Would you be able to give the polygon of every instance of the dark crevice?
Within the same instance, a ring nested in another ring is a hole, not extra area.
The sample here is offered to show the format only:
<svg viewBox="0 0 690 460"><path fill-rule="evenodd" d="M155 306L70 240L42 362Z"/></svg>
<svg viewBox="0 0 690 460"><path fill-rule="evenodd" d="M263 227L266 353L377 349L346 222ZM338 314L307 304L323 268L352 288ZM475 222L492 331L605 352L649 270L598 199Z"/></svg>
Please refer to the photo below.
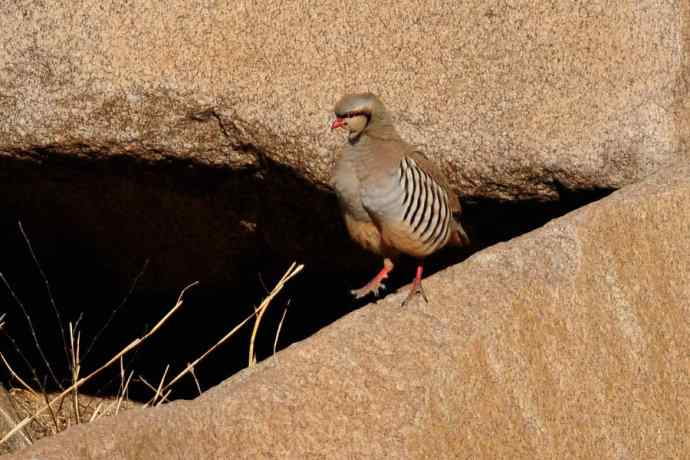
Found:
<svg viewBox="0 0 690 460"><path fill-rule="evenodd" d="M275 330L285 307L289 306L278 348L303 339L369 300L354 302L348 291L363 284L380 268L381 260L351 243L341 222L335 194L314 185L289 168L274 162L253 145L234 146L257 156L259 166L236 170L175 159L153 162L92 152L84 146L65 152L51 147L0 158L0 269L32 315L38 335L65 384L69 376L59 332L41 279L16 225L21 220L52 287L56 302L65 321L76 320L83 312L82 331L83 350L120 303L147 259L148 267L83 366L86 373L147 330L172 306L181 288L198 279L201 284L189 292L185 306L150 342L125 360L127 366L150 382L158 382L167 363L175 374L252 311L265 295L264 284L270 289L294 260L307 266L274 301L263 322L258 343L259 359L271 355ZM573 191L554 183L560 200L507 202L468 197L464 198L464 222L477 250L535 229L554 218L606 195L610 190ZM247 365L248 327L195 369L203 388L208 388ZM8 312L6 330L18 343L41 375L46 372L32 346L25 320L6 289L0 285L0 311ZM471 250L448 250L428 260L427 275L467 258ZM390 279L388 293L408 283L414 274L412 261L402 259ZM113 394L118 384L116 371L88 385L87 392ZM4 337L0 346L23 376L31 376ZM177 385L174 397L194 397L196 390L190 378ZM145 400L151 393L143 384L132 384L131 395ZM81 148L82 155L70 155Z"/></svg>
<svg viewBox="0 0 690 460"><path fill-rule="evenodd" d="M260 163L260 167L265 167L265 162L262 162L266 157L260 148L253 144L239 140L242 136L240 134L240 130L236 124L230 119L225 118L214 108L195 112L188 115L188 118L200 122L206 122L212 119L217 123L218 127L224 138L228 141L229 145L234 151L248 153L255 157L256 161ZM238 134L236 136L231 135L231 131Z"/></svg>
<svg viewBox="0 0 690 460"><path fill-rule="evenodd" d="M546 201L536 199L517 201L499 201L491 199L477 198L467 198L463 199L464 217L468 232L476 247L480 249L502 241L506 241L514 237L528 232L540 227L549 221L585 205L603 198L611 193L613 189L593 189L572 191L554 182L554 190L557 190L559 199Z"/></svg>

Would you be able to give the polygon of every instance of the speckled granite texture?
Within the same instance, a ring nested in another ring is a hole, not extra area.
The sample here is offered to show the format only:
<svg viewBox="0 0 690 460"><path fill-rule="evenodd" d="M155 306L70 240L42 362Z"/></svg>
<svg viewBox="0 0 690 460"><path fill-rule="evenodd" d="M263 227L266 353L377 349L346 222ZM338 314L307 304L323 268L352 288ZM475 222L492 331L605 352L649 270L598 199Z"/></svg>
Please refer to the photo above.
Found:
<svg viewBox="0 0 690 460"><path fill-rule="evenodd" d="M341 93L367 89L380 94L395 114L405 139L421 145L446 171L461 195L504 198L555 197L560 189L618 187L636 181L685 154L682 145L688 138L688 7L685 1L646 1L534 2L436 1L423 5L406 1L270 2L180 1L127 3L80 0L65 2L6 1L0 9L0 152L20 156L46 144L67 153L93 155L130 155L154 161L170 156L239 168L258 164L256 150L242 148L251 144L276 161L296 169L314 182L326 183L337 139L326 128L332 106ZM206 110L213 116L194 116Z"/></svg>
<svg viewBox="0 0 690 460"><path fill-rule="evenodd" d="M690 166L684 165L649 178L512 241L496 245L426 280L430 301L400 309L404 291L355 312L252 369L241 372L192 402L177 402L158 409L133 411L68 430L52 439L41 440L15 458L66 459L203 458L580 458L603 459L636 458L683 458L690 450L690 354L690 257Z"/></svg>

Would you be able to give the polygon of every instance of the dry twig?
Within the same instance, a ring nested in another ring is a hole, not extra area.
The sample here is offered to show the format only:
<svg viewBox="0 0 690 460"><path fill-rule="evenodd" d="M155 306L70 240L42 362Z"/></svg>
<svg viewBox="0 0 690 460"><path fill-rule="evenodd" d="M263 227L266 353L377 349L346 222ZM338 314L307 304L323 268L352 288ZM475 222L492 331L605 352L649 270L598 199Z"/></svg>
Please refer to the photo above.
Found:
<svg viewBox="0 0 690 460"><path fill-rule="evenodd" d="M256 364L255 341L260 323L272 300L282 289L287 282L301 271L304 267L293 262L292 264L267 297L262 301L261 305L257 309L255 321L250 340L249 353L249 361L248 366L252 367Z"/></svg>
<svg viewBox="0 0 690 460"><path fill-rule="evenodd" d="M163 391L168 389L185 375L192 372L197 365L211 353L225 342L250 320L259 313L267 308L271 301L282 289L287 282L304 268L303 264L298 265L293 263L271 292L256 310L233 328L224 336L198 358L189 364L169 382L164 386ZM255 329L252 335L252 339L250 343L250 356L253 356L253 348L254 338L256 334L256 323Z"/></svg>
<svg viewBox="0 0 690 460"><path fill-rule="evenodd" d="M289 301L284 310L280 321L278 325L273 345L273 354L275 355L279 338L280 333L282 329L283 323L285 319L287 311L289 305Z"/></svg>
<svg viewBox="0 0 690 460"><path fill-rule="evenodd" d="M33 414L20 422L0 440L0 445L10 438L39 415L47 410L51 409L53 404L91 379L105 369L109 367L127 353L136 348L147 339L158 331L162 326L183 304L183 297L187 290L199 283L194 282L182 290L175 305L151 330L141 337L134 340L108 361L100 367L86 376L80 379L62 392Z"/></svg>

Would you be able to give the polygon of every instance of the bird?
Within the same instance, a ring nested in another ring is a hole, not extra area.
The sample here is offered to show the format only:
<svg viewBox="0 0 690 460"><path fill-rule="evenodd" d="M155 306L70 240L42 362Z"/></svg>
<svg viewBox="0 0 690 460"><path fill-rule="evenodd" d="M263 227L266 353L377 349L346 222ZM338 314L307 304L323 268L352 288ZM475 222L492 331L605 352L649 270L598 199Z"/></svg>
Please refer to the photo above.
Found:
<svg viewBox="0 0 690 460"><path fill-rule="evenodd" d="M347 139L338 152L331 176L331 184L335 190L346 227L351 238L365 249L383 257L383 267L367 284L350 292L358 299L371 294L378 296L380 290L385 289L383 282L394 268L394 262L402 253L417 259L416 273L408 295L402 302L403 306L419 293L428 304L428 299L422 285L424 259L448 245L469 246L470 241L459 219L462 212L460 201L451 189L445 176L424 153L402 139L383 103L376 95L367 92L346 94L337 101L334 108L335 117L330 124L331 131L341 129L346 131Z"/></svg>

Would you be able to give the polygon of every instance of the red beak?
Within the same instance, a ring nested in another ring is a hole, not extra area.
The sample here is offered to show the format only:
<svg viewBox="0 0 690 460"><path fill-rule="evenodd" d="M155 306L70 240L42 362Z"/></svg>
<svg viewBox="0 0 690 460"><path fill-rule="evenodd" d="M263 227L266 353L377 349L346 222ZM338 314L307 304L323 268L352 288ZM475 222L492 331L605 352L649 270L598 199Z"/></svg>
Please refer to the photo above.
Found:
<svg viewBox="0 0 690 460"><path fill-rule="evenodd" d="M332 123L330 127L332 129L331 130L345 126L345 121L343 118L337 117Z"/></svg>

